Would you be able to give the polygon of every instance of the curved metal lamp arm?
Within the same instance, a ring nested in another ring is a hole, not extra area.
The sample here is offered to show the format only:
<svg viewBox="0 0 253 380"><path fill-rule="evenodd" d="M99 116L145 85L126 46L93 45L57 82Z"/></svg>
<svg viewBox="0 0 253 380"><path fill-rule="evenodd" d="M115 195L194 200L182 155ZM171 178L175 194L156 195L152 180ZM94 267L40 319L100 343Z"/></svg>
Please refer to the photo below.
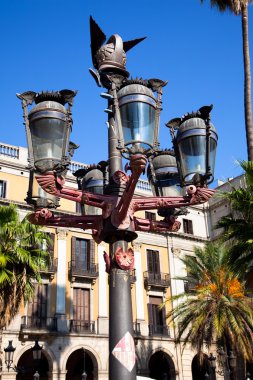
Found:
<svg viewBox="0 0 253 380"><path fill-rule="evenodd" d="M180 229L181 225L181 223L174 218L165 219L160 221L154 221L147 219L140 218L134 217L134 219L135 231L150 232L176 232Z"/></svg>
<svg viewBox="0 0 253 380"><path fill-rule="evenodd" d="M117 198L113 196L94 194L89 192L85 192L81 190L74 189L63 185L64 185L65 180L62 176L58 176L53 172L48 172L43 175L35 176L38 183L42 189L48 193L58 197L66 199L91 206L101 208L103 211L103 217L105 218L109 216L113 207L116 202Z"/></svg>
<svg viewBox="0 0 253 380"><path fill-rule="evenodd" d="M132 206L134 211L153 209L166 208L178 208L204 203L210 198L212 197L215 191L206 187L197 187L192 185L187 188L188 195L180 197L158 197L136 198L132 200Z"/></svg>

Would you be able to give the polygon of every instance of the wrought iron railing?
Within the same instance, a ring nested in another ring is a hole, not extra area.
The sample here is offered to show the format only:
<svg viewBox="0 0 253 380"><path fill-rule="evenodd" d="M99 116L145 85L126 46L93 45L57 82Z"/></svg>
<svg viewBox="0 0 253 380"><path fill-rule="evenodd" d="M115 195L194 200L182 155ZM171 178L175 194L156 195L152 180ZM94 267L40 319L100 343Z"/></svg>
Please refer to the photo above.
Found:
<svg viewBox="0 0 253 380"><path fill-rule="evenodd" d="M160 335L161 335L165 336L170 337L170 333L169 329L167 325L161 325L149 324L149 336Z"/></svg>
<svg viewBox="0 0 253 380"><path fill-rule="evenodd" d="M134 322L133 325L133 329L134 335L138 336L141 335L140 324L139 322Z"/></svg>
<svg viewBox="0 0 253 380"><path fill-rule="evenodd" d="M163 273L156 273L147 271L145 272L144 273L144 285L147 286L151 286L168 287L170 284L170 278L169 274Z"/></svg>
<svg viewBox="0 0 253 380"><path fill-rule="evenodd" d="M79 333L89 333L94 334L95 332L95 321L83 321L77 320L71 319L73 320L70 320L69 330L70 332Z"/></svg>
<svg viewBox="0 0 253 380"><path fill-rule="evenodd" d="M96 264L85 265L87 264L81 261L75 261L73 260L69 262L69 272L71 276L85 277L88 278L97 278L98 276L98 265Z"/></svg>
<svg viewBox="0 0 253 380"><path fill-rule="evenodd" d="M24 317L21 317L21 330L28 329L40 329L52 331L56 331L57 329L57 319L52 317L53 318L45 317L26 316L22 316Z"/></svg>
<svg viewBox="0 0 253 380"><path fill-rule="evenodd" d="M50 273L48 274L55 273L56 273L57 269L58 260L56 259L52 259L54 260L50 261L45 269L44 268L40 270L41 272L46 273Z"/></svg>

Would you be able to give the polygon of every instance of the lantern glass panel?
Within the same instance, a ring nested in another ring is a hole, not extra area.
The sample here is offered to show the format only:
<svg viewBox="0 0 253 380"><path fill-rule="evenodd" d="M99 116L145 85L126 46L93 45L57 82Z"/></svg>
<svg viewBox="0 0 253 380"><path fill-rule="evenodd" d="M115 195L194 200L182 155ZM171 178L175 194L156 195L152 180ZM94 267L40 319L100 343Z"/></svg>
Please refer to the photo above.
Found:
<svg viewBox="0 0 253 380"><path fill-rule="evenodd" d="M192 136L181 140L178 145L179 151L181 158L181 167L183 176L186 181L191 180L195 173L198 173L204 175L206 171L206 135L192 135Z"/></svg>
<svg viewBox="0 0 253 380"><path fill-rule="evenodd" d="M40 168L40 162L45 159L49 161L61 162L62 156L66 154L66 150L67 149L63 150L63 146L65 138L65 122L61 120L57 119L39 119L34 121L30 123L31 136L32 140L35 165L36 167ZM52 163L49 167L48 169L52 169Z"/></svg>
<svg viewBox="0 0 253 380"><path fill-rule="evenodd" d="M174 168L168 167L170 168L165 168L159 169L155 171L156 179L156 184L158 188L159 194L160 196L177 197L182 195L182 189L179 185L179 178L177 173L174 173L170 171Z"/></svg>
<svg viewBox="0 0 253 380"><path fill-rule="evenodd" d="M140 146L146 150L153 146L154 142L155 132L155 108L149 104L142 102L133 102L122 105L120 109L123 129L124 141L125 146L134 145L136 147Z"/></svg>

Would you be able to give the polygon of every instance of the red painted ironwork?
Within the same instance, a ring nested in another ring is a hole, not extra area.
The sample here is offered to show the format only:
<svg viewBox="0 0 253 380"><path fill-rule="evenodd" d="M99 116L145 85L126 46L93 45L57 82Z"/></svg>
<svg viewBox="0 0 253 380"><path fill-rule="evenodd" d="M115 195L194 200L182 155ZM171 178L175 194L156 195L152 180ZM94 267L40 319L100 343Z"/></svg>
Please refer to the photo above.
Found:
<svg viewBox="0 0 253 380"><path fill-rule="evenodd" d="M121 247L120 247L116 250L115 255L115 259L119 267L123 270L130 270L134 268L134 253L133 249L129 248L125 253Z"/></svg>
<svg viewBox="0 0 253 380"><path fill-rule="evenodd" d="M54 216L52 212L45 209L41 209L30 215L29 219L32 223L39 224L64 227L75 227L84 229L92 229L93 238L99 244L103 239L103 233L105 224L109 219L111 224L119 230L124 230L129 228L133 231L146 231L163 232L170 231L174 232L178 231L180 227L180 223L174 216L170 216L160 221L152 221L134 216L135 212L140 210L165 209L174 209L203 203L213 196L214 191L204 186L198 186L190 185L187 189L187 195L178 197L134 197L135 188L141 174L145 171L146 161L146 156L139 154L131 156L129 169L133 172L129 176L122 171L116 171L113 176L114 183L126 185L122 196L114 195L101 195L79 190L64 186L65 179L53 172L49 172L43 175L36 176L39 185L47 192L53 195L73 201L102 209L102 215L96 216L76 216L70 215ZM121 267L123 261L123 252L116 254L118 266ZM128 253L126 260L132 255Z"/></svg>

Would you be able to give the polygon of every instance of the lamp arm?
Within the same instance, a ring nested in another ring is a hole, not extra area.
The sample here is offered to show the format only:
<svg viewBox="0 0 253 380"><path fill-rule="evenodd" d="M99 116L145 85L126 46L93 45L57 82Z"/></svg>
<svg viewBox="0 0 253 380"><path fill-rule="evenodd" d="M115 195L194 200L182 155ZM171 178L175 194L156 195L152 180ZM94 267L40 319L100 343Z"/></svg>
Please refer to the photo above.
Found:
<svg viewBox="0 0 253 380"><path fill-rule="evenodd" d="M204 203L208 201L208 199L212 197L215 191L215 190L204 187L190 185L187 190L188 195L179 197L149 197L143 198L145 197L134 198L132 201L132 206L134 211L153 209L165 208L169 209L170 208L178 208L190 206Z"/></svg>
<svg viewBox="0 0 253 380"><path fill-rule="evenodd" d="M113 196L96 194L79 190L64 186L65 179L61 176L57 176L54 172L49 172L42 175L35 177L38 183L43 190L50 194L55 196L91 206L101 208L103 211L103 217L105 218L109 216L117 198Z"/></svg>
<svg viewBox="0 0 253 380"><path fill-rule="evenodd" d="M146 219L134 217L134 219L135 231L150 232L167 232L171 231L172 232L176 232L180 229L181 223L174 218L169 219L165 219L161 221L154 221Z"/></svg>
<svg viewBox="0 0 253 380"><path fill-rule="evenodd" d="M145 156L140 154L136 154L131 156L130 161L130 167L132 174L127 178L126 187L122 195L112 213L112 222L114 226L119 226L124 220L132 207L131 206L132 201L137 183L141 174L145 171L146 163L147 161ZM118 172L114 173L117 175ZM113 179L116 181L116 178Z"/></svg>

